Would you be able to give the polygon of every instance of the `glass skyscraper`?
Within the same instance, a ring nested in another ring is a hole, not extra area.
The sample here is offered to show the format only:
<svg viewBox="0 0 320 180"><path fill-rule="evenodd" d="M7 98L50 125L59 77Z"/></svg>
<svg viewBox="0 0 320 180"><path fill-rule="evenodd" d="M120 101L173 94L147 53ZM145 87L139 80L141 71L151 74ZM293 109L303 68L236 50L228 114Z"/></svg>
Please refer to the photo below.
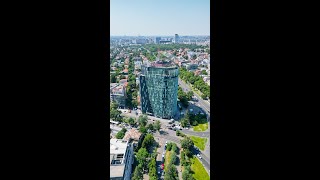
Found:
<svg viewBox="0 0 320 180"><path fill-rule="evenodd" d="M146 64L142 65L141 74L139 78L140 80L140 97L141 109L143 113L148 113L152 114L156 117L167 119L173 118L177 111L177 102L178 80L179 70L177 66L171 63L173 62L162 61L157 61L151 64Z"/></svg>

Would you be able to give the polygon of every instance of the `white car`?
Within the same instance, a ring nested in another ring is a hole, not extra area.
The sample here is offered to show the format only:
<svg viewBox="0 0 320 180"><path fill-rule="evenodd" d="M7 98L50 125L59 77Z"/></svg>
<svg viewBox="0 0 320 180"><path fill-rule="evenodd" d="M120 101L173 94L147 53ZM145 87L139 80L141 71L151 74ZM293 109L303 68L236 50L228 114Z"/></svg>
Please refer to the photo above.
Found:
<svg viewBox="0 0 320 180"><path fill-rule="evenodd" d="M188 130L189 128L188 127L184 128Z"/></svg>
<svg viewBox="0 0 320 180"><path fill-rule="evenodd" d="M201 154L197 154L197 157L201 159L203 158L199 155Z"/></svg>

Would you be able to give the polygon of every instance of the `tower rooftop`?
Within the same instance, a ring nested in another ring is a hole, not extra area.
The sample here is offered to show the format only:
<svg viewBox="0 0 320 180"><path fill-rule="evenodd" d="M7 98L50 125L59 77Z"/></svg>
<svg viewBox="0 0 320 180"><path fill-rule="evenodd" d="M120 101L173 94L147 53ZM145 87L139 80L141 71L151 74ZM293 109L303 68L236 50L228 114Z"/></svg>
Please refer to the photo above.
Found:
<svg viewBox="0 0 320 180"><path fill-rule="evenodd" d="M176 67L176 66L173 62L168 60L168 61L161 60L157 60L157 61L151 63L151 67L155 67L159 68L164 67L162 68L171 67Z"/></svg>

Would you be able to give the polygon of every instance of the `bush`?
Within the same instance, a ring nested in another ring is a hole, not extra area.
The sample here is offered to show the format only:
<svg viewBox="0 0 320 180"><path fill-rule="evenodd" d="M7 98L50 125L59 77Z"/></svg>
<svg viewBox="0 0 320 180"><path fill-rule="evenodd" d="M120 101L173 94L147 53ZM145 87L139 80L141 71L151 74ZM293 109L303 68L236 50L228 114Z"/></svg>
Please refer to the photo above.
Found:
<svg viewBox="0 0 320 180"><path fill-rule="evenodd" d="M177 130L176 133L177 136L181 136L179 135L181 134L179 130Z"/></svg>

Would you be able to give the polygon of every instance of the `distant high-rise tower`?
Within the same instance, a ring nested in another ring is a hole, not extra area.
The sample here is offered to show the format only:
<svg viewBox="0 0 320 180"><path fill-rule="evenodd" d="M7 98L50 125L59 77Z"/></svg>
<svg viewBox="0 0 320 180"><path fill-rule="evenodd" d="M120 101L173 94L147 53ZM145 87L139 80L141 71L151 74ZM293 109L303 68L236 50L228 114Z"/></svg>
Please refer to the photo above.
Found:
<svg viewBox="0 0 320 180"><path fill-rule="evenodd" d="M155 37L155 42L154 40L155 44L159 44L161 39L161 37Z"/></svg>
<svg viewBox="0 0 320 180"><path fill-rule="evenodd" d="M179 43L179 35L177 34L176 33L174 39L175 43Z"/></svg>
<svg viewBox="0 0 320 180"><path fill-rule="evenodd" d="M155 63L142 65L141 74L139 78L140 82L140 95L141 109L143 113L148 113L152 114L156 117L162 118L169 119L174 117L177 111L177 103L178 81L179 69L172 62L160 61L153 62Z"/></svg>

